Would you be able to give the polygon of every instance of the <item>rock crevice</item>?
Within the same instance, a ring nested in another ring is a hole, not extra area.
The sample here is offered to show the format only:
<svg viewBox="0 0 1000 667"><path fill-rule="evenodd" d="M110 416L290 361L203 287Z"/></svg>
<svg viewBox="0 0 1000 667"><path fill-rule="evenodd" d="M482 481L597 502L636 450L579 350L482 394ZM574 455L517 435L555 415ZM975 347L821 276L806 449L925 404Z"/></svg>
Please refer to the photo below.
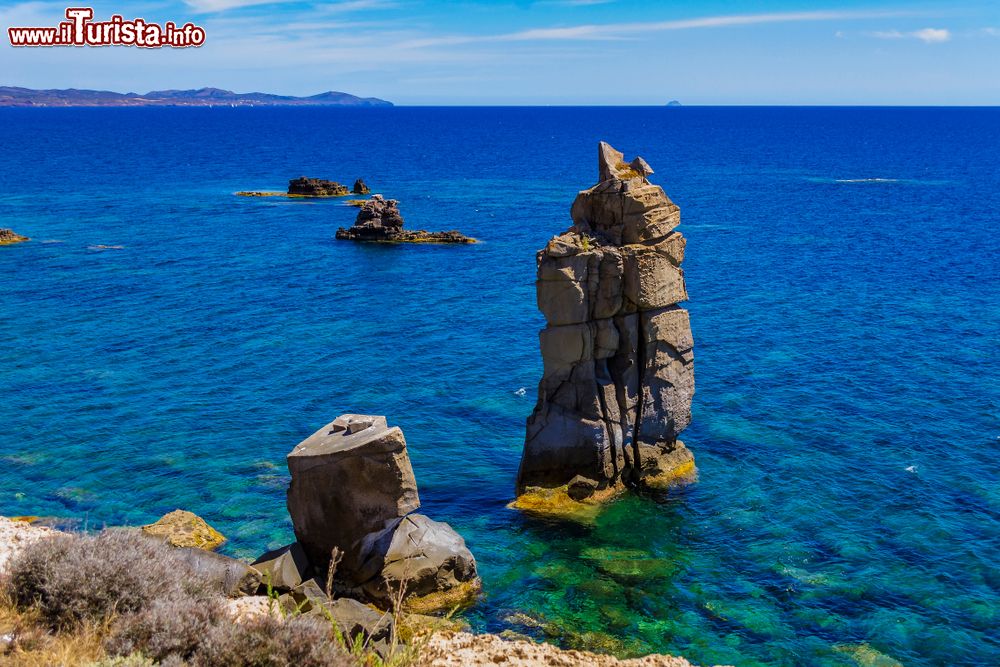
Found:
<svg viewBox="0 0 1000 667"><path fill-rule="evenodd" d="M693 343L687 311L678 305L688 299L682 265L686 242L679 232L680 210L649 177L654 170L640 157L627 164L623 155L602 141L599 146L599 184L579 193L571 208L572 227L554 238L537 255L537 300L548 326L539 334L544 368L536 406L527 423L526 440L517 483L518 496L573 485L574 496L627 486L660 490L693 478L693 458L677 437L690 421L691 400L694 392Z"/></svg>

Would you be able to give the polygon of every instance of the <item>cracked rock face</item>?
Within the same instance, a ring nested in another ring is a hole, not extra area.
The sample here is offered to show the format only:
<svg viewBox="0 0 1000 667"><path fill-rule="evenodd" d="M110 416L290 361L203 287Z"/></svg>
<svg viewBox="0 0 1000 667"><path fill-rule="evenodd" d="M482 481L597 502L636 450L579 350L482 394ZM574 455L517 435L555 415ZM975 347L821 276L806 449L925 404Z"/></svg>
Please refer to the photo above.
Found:
<svg viewBox="0 0 1000 667"><path fill-rule="evenodd" d="M403 517L420 507L416 484L402 431L397 427L388 427L385 417L347 414L337 418L298 445L286 458L292 480L286 497L296 537L312 564L327 564L334 546L343 552L342 565L346 571L356 570L359 564L355 544L369 533L382 528L386 522Z"/></svg>
<svg viewBox="0 0 1000 667"><path fill-rule="evenodd" d="M425 610L450 608L475 601L480 589L475 560L461 536L448 525L414 512L420 507L416 483L401 429L388 426L385 416L344 414L299 444L286 458L292 479L286 499L298 543L260 557L258 567L269 575L274 588L296 591L311 573L324 577L334 548L341 554L334 581L338 589L386 607L390 603L393 591L404 585L408 604L419 602Z"/></svg>
<svg viewBox="0 0 1000 667"><path fill-rule="evenodd" d="M627 164L622 154L603 141L599 146L599 184L579 193L571 208L573 227L552 239L538 254L537 301L548 325L539 336L544 369L535 409L528 420L525 446L518 477L518 495L537 487L550 489L566 485L576 478L574 495L624 485L662 489L694 474L693 458L677 437L688 424L694 388L693 343L687 311L677 305L688 299L682 269L686 239L674 229L680 224L680 210L648 177L654 170L640 157Z"/></svg>

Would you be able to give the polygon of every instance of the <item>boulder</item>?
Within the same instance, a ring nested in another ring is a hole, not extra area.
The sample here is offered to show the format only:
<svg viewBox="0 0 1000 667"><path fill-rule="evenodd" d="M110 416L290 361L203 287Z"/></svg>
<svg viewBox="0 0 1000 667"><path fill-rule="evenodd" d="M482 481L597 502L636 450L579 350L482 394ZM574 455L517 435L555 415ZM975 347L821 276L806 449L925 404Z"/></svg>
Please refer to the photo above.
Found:
<svg viewBox="0 0 1000 667"><path fill-rule="evenodd" d="M364 599L384 608L391 608L402 581L407 606L420 613L469 604L477 598L481 587L474 558L462 538L448 525L414 512L420 504L402 430L388 426L384 416L344 414L298 445L287 457L292 479L288 492L288 505L298 543L262 556L255 565L270 579L272 589L307 592L315 587L305 578L311 573L326 577L332 572L331 593ZM337 561L330 563L336 549Z"/></svg>
<svg viewBox="0 0 1000 667"><path fill-rule="evenodd" d="M349 194L347 186L332 181L302 176L296 179L290 180L287 192L288 195L292 195L306 197L339 197Z"/></svg>
<svg viewBox="0 0 1000 667"><path fill-rule="evenodd" d="M370 190L363 180L359 178L355 182L352 189L352 193L357 194L369 194Z"/></svg>
<svg viewBox="0 0 1000 667"><path fill-rule="evenodd" d="M422 514L411 514L406 517L392 522L384 529L370 534L363 540L362 553L363 563L361 574L364 581L361 586L366 596L383 606L390 605L394 593L403 587L409 608L420 608L423 612L444 610L451 607L466 606L478 596L480 586L475 559L461 536L446 523L434 521Z"/></svg>
<svg viewBox="0 0 1000 667"><path fill-rule="evenodd" d="M251 565L261 573L261 583L263 588L279 592L287 592L302 584L308 577L311 569L309 561L304 550L300 544L296 542L264 554Z"/></svg>
<svg viewBox="0 0 1000 667"><path fill-rule="evenodd" d="M218 591L225 596L236 597L255 594L259 589L261 582L261 573L253 567L239 560L198 548L185 548L179 549L183 560L189 568L191 572L207 579L214 584Z"/></svg>
<svg viewBox="0 0 1000 667"><path fill-rule="evenodd" d="M347 414L339 417L296 446L287 458L291 481L287 494L287 503L296 537L311 563L322 571L330 560L333 549L338 549L343 557L339 567L350 577L360 565L359 541L372 532L382 529L387 522L404 517L421 505L402 430L389 426L383 416Z"/></svg>
<svg viewBox="0 0 1000 667"><path fill-rule="evenodd" d="M304 582L289 593L280 596L278 602L287 613L298 613L318 616L333 621L350 644L359 635L367 645L382 656L386 655L392 631L393 620L390 614L378 611L352 598L343 597L332 599L326 595L322 582L316 579L311 579Z"/></svg>
<svg viewBox="0 0 1000 667"><path fill-rule="evenodd" d="M688 298L682 266L686 241L676 229L681 213L660 187L649 182L653 169L640 157L626 163L623 154L601 141L598 152L599 183L578 194L571 208L572 227L552 239L537 255L537 301L547 325L539 336L543 367L536 406L528 420L517 488L524 501L512 505L537 511L549 504L560 515L569 515L568 504L613 497L615 488L627 486L662 489L693 478L693 456L676 437L690 422L694 389L693 342L687 311L677 305Z"/></svg>
<svg viewBox="0 0 1000 667"><path fill-rule="evenodd" d="M216 549L226 541L225 537L200 517L190 512L178 509L165 515L154 523L144 526L140 529L148 535L164 538L167 542L176 547L190 547L211 550Z"/></svg>
<svg viewBox="0 0 1000 667"><path fill-rule="evenodd" d="M22 242L29 241L29 238L21 235L8 228L0 228L0 245L9 245Z"/></svg>

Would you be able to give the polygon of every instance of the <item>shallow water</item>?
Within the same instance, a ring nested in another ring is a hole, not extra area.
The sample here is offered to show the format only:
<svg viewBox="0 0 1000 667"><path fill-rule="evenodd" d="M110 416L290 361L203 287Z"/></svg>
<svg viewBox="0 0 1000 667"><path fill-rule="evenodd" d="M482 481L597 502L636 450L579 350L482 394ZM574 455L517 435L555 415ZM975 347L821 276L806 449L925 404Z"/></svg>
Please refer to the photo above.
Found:
<svg viewBox="0 0 1000 667"><path fill-rule="evenodd" d="M999 109L456 109L202 109L0 110L0 223L37 241L0 249L0 406L0 514L41 514L77 519L89 526L146 522L178 506L200 513L230 537L227 553L248 557L292 539L284 504L284 454L311 432L342 412L383 413L406 432L426 514L455 525L475 551L489 595L468 617L478 629L515 631L623 655L674 651L696 662L748 665L989 664L1000 663L1000 468L997 464L1000 330L1000 168ZM701 481L665 503L626 497L588 527L545 524L506 510L541 368L536 336L543 323L534 303L534 252L566 226L574 193L596 181L596 141L645 157L683 213L698 392L686 441L697 457ZM400 204L409 228L459 229L484 241L473 247L368 246L332 241L357 211L338 202L235 198L237 189L278 189L301 174L351 182L358 176Z"/></svg>

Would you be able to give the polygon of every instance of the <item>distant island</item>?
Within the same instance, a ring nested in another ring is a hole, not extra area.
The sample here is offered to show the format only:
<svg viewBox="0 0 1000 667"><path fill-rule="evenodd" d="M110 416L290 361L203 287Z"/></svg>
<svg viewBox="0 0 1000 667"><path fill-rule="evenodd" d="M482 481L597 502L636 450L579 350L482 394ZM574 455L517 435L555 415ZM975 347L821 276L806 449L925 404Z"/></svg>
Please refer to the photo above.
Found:
<svg viewBox="0 0 1000 667"><path fill-rule="evenodd" d="M377 98L362 98L343 92L330 91L307 97L286 96L255 92L249 93L238 93L216 88L203 88L195 90L169 90L153 91L143 94L77 89L59 89L37 90L25 88L0 86L0 107L114 107L137 106L340 106L363 107L391 107L393 103Z"/></svg>
<svg viewBox="0 0 1000 667"><path fill-rule="evenodd" d="M677 100L672 100L668 102L666 106L671 107L679 107L683 105Z"/></svg>

